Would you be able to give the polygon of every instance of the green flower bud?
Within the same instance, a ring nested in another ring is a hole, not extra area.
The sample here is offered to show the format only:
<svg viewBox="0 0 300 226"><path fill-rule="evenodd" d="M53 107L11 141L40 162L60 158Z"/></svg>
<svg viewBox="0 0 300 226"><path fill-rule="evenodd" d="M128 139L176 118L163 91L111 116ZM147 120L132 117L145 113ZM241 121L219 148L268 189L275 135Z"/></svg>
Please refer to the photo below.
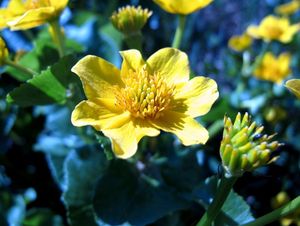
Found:
<svg viewBox="0 0 300 226"><path fill-rule="evenodd" d="M8 51L6 47L6 45L3 39L0 37L0 66L4 65L4 62L5 60L8 56Z"/></svg>
<svg viewBox="0 0 300 226"><path fill-rule="evenodd" d="M125 7L119 8L117 12L114 12L111 18L112 23L115 28L126 35L128 35L133 34L138 32L143 28L146 23L148 19L152 14L152 12L147 9L143 9L139 6L137 7L131 6L127 6Z"/></svg>
<svg viewBox="0 0 300 226"><path fill-rule="evenodd" d="M223 137L220 148L220 153L222 161L223 166L227 177L237 176L241 176L244 172L248 171L252 171L257 168L264 165L268 164L276 160L278 156L272 158L272 152L276 150L281 144L276 141L271 141L274 135L269 136L265 134L262 134L264 127L262 126L257 126L256 122L252 122L247 112L243 117L239 112L233 124L229 117L225 116L224 119L224 126Z"/></svg>

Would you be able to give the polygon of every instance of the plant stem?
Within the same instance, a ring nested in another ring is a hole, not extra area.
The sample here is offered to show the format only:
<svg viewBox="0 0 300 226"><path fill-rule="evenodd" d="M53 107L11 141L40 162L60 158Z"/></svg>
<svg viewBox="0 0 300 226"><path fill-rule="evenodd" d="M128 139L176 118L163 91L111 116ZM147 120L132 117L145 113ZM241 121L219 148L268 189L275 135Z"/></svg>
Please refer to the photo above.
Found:
<svg viewBox="0 0 300 226"><path fill-rule="evenodd" d="M212 203L209 206L206 212L198 223L197 226L211 226L213 222L219 213L231 190L233 186L237 179L237 177L233 177L227 178L223 176L218 187L214 198Z"/></svg>
<svg viewBox="0 0 300 226"><path fill-rule="evenodd" d="M294 212L295 211L300 209L300 196L297 197L285 205L253 221L252 222L241 225L239 226L263 226L268 224L285 216Z"/></svg>
<svg viewBox="0 0 300 226"><path fill-rule="evenodd" d="M50 22L50 26L52 30L52 37L57 46L60 58L61 57L62 57L67 54L65 54L65 38L60 26L59 23L58 19L56 19Z"/></svg>
<svg viewBox="0 0 300 226"><path fill-rule="evenodd" d="M186 16L184 15L178 15L179 21L175 34L174 39L172 45L173 48L180 48L180 46L182 39L185 25L186 21Z"/></svg>
<svg viewBox="0 0 300 226"><path fill-rule="evenodd" d="M26 74L30 75L32 77L36 75L37 73L34 71L19 64L15 62L8 59L6 59L5 58L4 63L7 65L15 68L20 71L24 72Z"/></svg>
<svg viewBox="0 0 300 226"><path fill-rule="evenodd" d="M138 33L129 34L124 36L124 40L127 46L131 49L136 49L140 51L141 53L142 51L142 40L143 38L141 32L136 32Z"/></svg>

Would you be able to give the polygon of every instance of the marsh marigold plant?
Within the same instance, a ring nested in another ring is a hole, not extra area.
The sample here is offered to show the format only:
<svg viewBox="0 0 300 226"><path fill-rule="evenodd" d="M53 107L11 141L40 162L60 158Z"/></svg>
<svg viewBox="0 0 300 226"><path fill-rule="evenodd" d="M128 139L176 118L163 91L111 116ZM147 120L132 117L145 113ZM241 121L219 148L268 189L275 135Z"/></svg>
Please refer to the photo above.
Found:
<svg viewBox="0 0 300 226"><path fill-rule="evenodd" d="M59 16L68 3L68 0L28 0L24 1L20 0L10 0L6 8L0 8L0 29L7 27L13 30L21 30L33 28L41 25L59 17Z"/></svg>
<svg viewBox="0 0 300 226"><path fill-rule="evenodd" d="M247 33L254 38L261 39L262 39L267 42L275 40L284 43L290 43L294 35L298 32L300 28L300 24L295 24L291 25L289 20L286 18L274 17L276 16L269 15L263 19L259 25L260 26L249 26L247 30Z"/></svg>
<svg viewBox="0 0 300 226"><path fill-rule="evenodd" d="M271 52L267 52L263 57L261 62L258 66L254 71L254 75L258 78L262 80L270 81L276 83L282 83L283 80L290 74L291 74L290 63L291 59L291 55L287 53L283 53L278 56L278 57L274 56Z"/></svg>
<svg viewBox="0 0 300 226"><path fill-rule="evenodd" d="M285 85L299 100L300 98L300 79L290 79L292 80L288 80Z"/></svg>
<svg viewBox="0 0 300 226"><path fill-rule="evenodd" d="M153 1L161 7L161 8L170 13L174 14L187 15L192 13L205 7L209 5L213 0L192 0L194 1L188 0L155 0Z"/></svg>
<svg viewBox="0 0 300 226"><path fill-rule="evenodd" d="M87 56L80 60L72 69L81 79L87 99L79 103L72 113L71 122L76 126L83 126L90 125L111 139L113 152L120 158L128 158L135 154L139 140L145 136L157 136L161 130L175 134L184 145L203 144L208 140L208 131L193 118L206 114L218 97L217 85L215 81L209 78L198 76L189 81L189 62L186 54L176 49L170 48L165 48L156 52L145 61L138 50L121 51L123 62L120 70L113 65L101 58L94 56Z"/></svg>

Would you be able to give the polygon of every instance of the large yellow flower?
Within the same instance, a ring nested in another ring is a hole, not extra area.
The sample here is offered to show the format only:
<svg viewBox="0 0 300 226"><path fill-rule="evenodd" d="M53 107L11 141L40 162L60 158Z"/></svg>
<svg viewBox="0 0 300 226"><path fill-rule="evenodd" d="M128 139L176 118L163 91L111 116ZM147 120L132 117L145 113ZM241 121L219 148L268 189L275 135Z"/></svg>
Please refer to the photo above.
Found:
<svg viewBox="0 0 300 226"><path fill-rule="evenodd" d="M54 19L58 17L62 11L66 6L69 0L25 0L27 1L19 0L11 0L6 8L0 8L0 29L4 28L8 26L13 30L21 30L28 29L39 26Z"/></svg>
<svg viewBox="0 0 300 226"><path fill-rule="evenodd" d="M71 118L73 125L78 126L92 125L96 130L103 132L111 140L114 153L121 158L130 158L137 150L137 145L142 136L157 136L161 130L175 134L184 145L203 144L208 140L208 131L193 118L207 113L218 96L217 85L214 80L204 77L196 77L189 81L189 65L187 55L179 50L171 48L165 48L158 51L144 61L139 51L135 50L121 51L123 62L120 70L113 65L101 58L94 56L87 56L80 60L72 69L81 79L87 99L79 103L74 110Z"/></svg>
<svg viewBox="0 0 300 226"><path fill-rule="evenodd" d="M264 56L260 65L255 69L254 74L257 78L277 83L281 83L291 72L290 65L291 58L290 54L286 53L281 53L278 57L274 56L271 52L267 52Z"/></svg>
<svg viewBox="0 0 300 226"><path fill-rule="evenodd" d="M270 15L263 19L259 26L249 26L247 30L247 33L251 36L255 38L262 39L267 42L274 40L275 40L279 41L283 43L287 43L291 41L296 32L298 32L300 28L300 25L298 24L291 25L288 19L286 18L281 18Z"/></svg>
<svg viewBox="0 0 300 226"><path fill-rule="evenodd" d="M205 7L210 4L213 0L152 0L156 3L162 8L166 11L170 13L177 14L185 15L190 14L196 11Z"/></svg>

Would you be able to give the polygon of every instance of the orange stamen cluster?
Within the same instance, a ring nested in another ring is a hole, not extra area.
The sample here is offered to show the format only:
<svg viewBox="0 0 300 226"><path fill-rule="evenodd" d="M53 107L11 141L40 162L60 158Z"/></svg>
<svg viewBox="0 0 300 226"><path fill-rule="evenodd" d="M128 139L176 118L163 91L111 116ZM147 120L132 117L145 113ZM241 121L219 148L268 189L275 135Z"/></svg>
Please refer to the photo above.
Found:
<svg viewBox="0 0 300 226"><path fill-rule="evenodd" d="M141 118L156 119L160 117L165 109L167 109L170 102L174 94L174 87L170 87L164 80L159 73L149 74L149 72L144 69L138 71L134 71L130 70L127 76L123 80L125 87L118 91L116 100L116 104L124 110L129 111L134 117Z"/></svg>

